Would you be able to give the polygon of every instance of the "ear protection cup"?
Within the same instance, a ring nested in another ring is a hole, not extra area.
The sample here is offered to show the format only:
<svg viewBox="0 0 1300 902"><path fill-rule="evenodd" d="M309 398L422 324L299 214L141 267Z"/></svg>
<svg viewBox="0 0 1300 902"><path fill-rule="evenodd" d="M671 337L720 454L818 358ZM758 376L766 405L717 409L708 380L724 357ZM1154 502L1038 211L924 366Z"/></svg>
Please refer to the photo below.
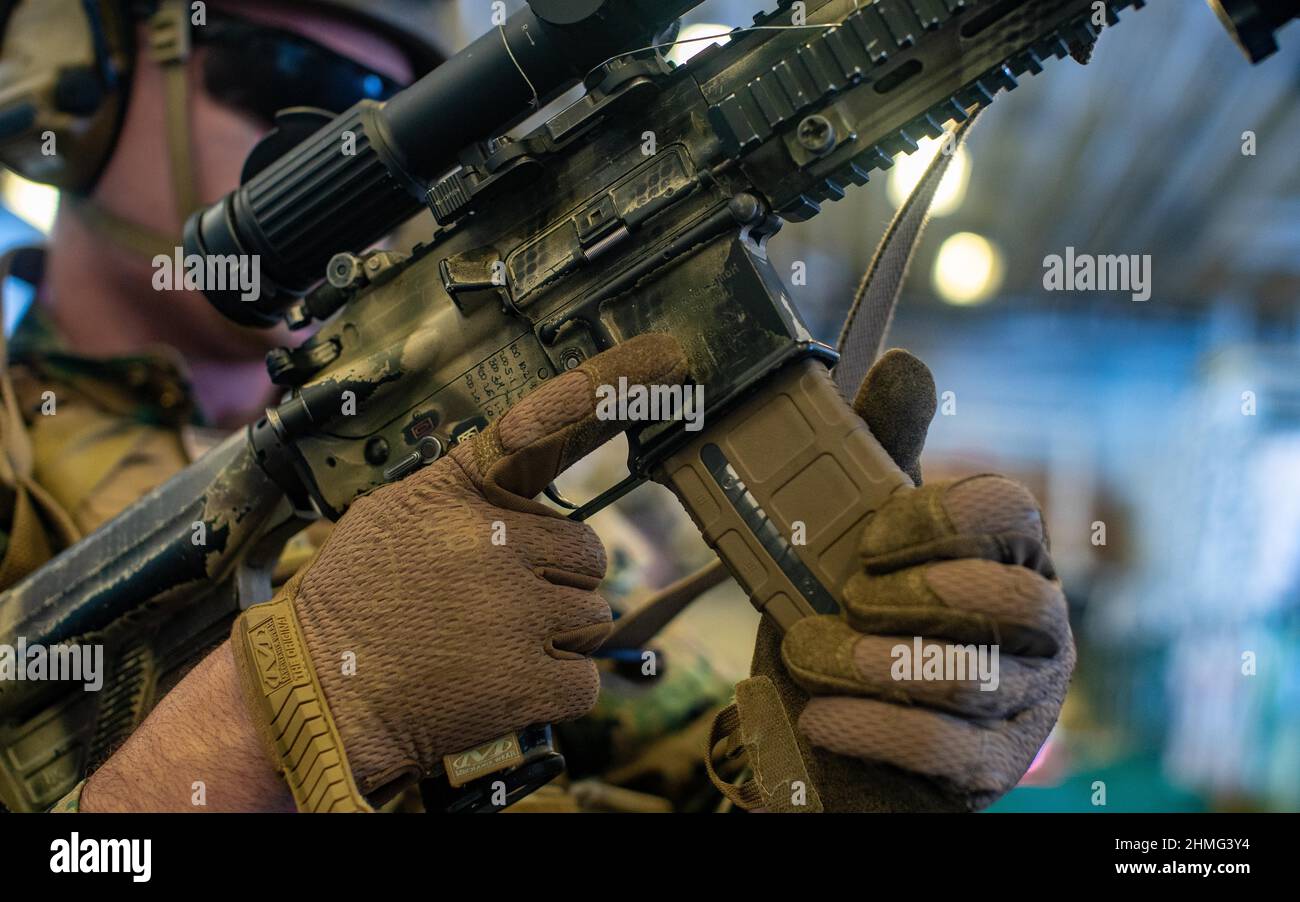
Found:
<svg viewBox="0 0 1300 902"><path fill-rule="evenodd" d="M124 119L137 47L136 24L153 18L170 0L0 0L0 164L27 178L76 194L88 194L111 156ZM440 62L451 47L451 36L458 32L455 3L432 0L286 0L307 10L326 10L362 22L393 39L408 54L419 75ZM190 3L183 3L178 14L188 19Z"/></svg>
<svg viewBox="0 0 1300 902"><path fill-rule="evenodd" d="M0 0L0 162L26 178L73 192L88 191L110 157L123 119L134 57L134 30L126 3L121 0Z"/></svg>

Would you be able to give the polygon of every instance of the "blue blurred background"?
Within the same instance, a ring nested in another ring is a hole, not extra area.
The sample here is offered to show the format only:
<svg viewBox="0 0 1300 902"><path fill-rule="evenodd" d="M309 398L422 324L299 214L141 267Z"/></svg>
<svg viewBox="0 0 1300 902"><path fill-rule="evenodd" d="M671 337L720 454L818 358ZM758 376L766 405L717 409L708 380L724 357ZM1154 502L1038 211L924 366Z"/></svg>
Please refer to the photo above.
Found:
<svg viewBox="0 0 1300 902"><path fill-rule="evenodd" d="M1250 67L1202 2L1154 0L1103 35L1089 66L1059 60L996 101L974 131L914 265L891 341L928 361L946 404L933 426L925 463L928 479L992 469L1026 481L1045 503L1056 557L1073 609L1081 661L1061 722L1026 779L996 810L1300 810L1300 208L1300 24L1282 33L1283 50L1260 67ZM788 226L770 246L783 272L806 269L806 283L791 288L819 338L833 342L859 276L922 160L916 155L808 223ZM1151 255L1152 296L1140 303L1123 294L1044 291L1044 259L1071 246L1081 253ZM0 218L0 246L40 237L51 211L51 196L7 180ZM747 24L758 5L750 0L708 0L689 19L699 35ZM753 615L742 601L698 615L701 629L752 639ZM485 30L483 3L462 3L465 36ZM13 284L6 289L6 328L26 301Z"/></svg>

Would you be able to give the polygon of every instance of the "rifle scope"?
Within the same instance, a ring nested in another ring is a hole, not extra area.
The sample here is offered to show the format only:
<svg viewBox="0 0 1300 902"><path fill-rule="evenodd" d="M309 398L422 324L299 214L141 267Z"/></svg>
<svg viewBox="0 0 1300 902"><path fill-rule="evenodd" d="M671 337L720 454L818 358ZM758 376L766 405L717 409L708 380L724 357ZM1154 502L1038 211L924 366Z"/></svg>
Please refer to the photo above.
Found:
<svg viewBox="0 0 1300 902"><path fill-rule="evenodd" d="M429 182L453 169L460 151L476 141L496 137L533 109L532 104L549 102L611 56L645 45L701 0L528 0L528 6L386 102L361 101L257 173L224 199L191 216L184 229L185 254L260 256L261 296L245 302L237 291L207 291L208 299L229 318L246 326L274 326L289 303L323 278L327 261L337 253L368 248L421 209Z"/></svg>

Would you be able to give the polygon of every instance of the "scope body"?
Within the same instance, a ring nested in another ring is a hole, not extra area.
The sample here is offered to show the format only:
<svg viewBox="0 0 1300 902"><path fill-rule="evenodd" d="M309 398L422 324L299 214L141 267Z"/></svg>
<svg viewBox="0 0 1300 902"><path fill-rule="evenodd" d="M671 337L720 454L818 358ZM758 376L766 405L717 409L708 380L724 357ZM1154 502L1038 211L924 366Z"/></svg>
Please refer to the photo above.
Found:
<svg viewBox="0 0 1300 902"><path fill-rule="evenodd" d="M368 248L422 208L429 182L455 167L459 153L474 142L499 136L515 122L556 97L610 57L647 44L700 0L530 0L530 5L385 102L364 101L347 110L215 204L192 215L183 232L186 255L260 257L261 293L256 300L244 300L237 291L208 291L208 297L225 315L246 326L276 325L286 305L323 278L326 264L335 253Z"/></svg>

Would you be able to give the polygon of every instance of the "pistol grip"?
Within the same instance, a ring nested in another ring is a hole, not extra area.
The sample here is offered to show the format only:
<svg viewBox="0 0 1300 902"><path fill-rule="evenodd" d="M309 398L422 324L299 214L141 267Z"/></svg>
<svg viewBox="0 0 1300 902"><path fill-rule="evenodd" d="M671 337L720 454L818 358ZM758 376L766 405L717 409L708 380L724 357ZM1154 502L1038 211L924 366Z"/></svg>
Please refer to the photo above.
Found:
<svg viewBox="0 0 1300 902"><path fill-rule="evenodd" d="M776 373L744 402L716 422L710 422L690 444L666 459L653 476L675 492L709 544L718 554L761 612L771 615L782 630L807 615L837 613L841 588L858 567L858 546L867 520L893 493L914 487L839 393L824 364L807 358Z"/></svg>

